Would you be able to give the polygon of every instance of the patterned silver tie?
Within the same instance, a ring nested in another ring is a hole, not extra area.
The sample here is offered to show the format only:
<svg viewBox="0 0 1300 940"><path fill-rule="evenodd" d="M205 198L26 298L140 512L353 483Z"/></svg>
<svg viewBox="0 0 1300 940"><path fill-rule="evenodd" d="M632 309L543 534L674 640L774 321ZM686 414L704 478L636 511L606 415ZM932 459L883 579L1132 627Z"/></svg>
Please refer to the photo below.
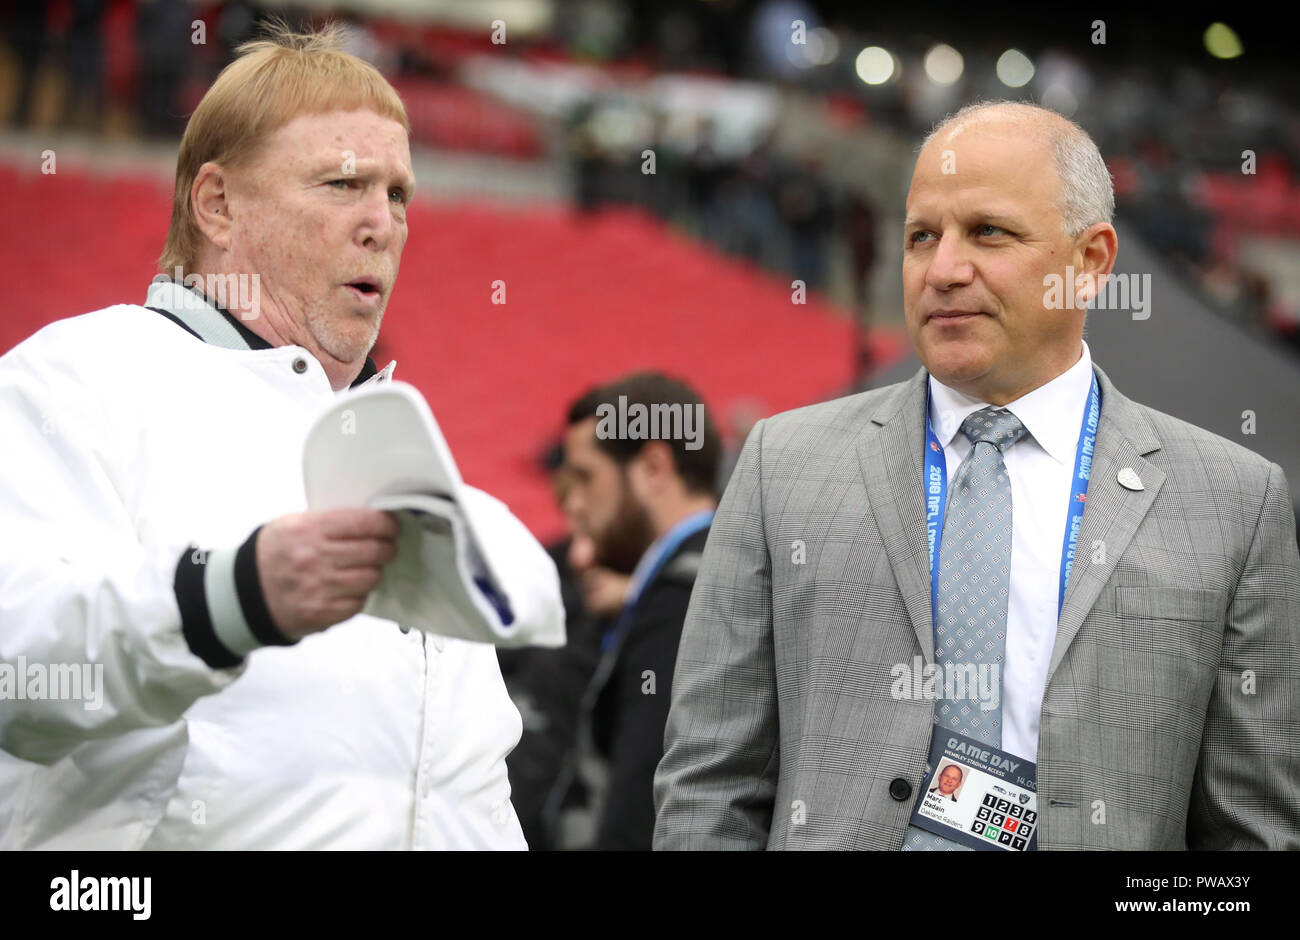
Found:
<svg viewBox="0 0 1300 940"><path fill-rule="evenodd" d="M1002 452L1028 433L1022 422L1009 411L986 407L967 416L960 429L972 443L972 449L955 474L946 510L940 554L935 624L935 662L941 671L935 684L941 695L935 702L934 724L995 747L1001 748L1001 669L1005 654L1012 537L1012 496ZM995 706L984 712L977 693L978 683L965 682L965 697L951 700L944 698L944 678L953 674L953 666L964 666L967 677L974 678L983 666L991 666ZM908 826L903 850L967 850L963 846L914 826Z"/></svg>

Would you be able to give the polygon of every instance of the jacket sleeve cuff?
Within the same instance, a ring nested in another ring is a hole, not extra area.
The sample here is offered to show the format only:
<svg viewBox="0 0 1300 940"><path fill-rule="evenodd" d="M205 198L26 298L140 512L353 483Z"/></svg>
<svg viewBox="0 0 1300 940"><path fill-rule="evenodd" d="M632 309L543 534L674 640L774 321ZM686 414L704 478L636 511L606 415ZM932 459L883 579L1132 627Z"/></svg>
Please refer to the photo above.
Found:
<svg viewBox="0 0 1300 940"><path fill-rule="evenodd" d="M213 669L231 668L240 664L248 653L260 646L272 645L283 646L294 642L283 635L273 622L261 588L256 565L256 543L260 527L237 549L204 550L193 548L185 550L178 563L174 586L182 621L182 632L192 652Z"/></svg>

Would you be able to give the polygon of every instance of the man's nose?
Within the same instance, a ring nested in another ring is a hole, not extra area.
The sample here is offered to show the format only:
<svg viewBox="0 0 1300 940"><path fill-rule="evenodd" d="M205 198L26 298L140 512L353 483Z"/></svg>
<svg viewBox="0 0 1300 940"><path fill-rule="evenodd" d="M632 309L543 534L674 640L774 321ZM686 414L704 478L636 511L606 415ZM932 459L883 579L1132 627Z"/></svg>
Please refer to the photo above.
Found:
<svg viewBox="0 0 1300 940"><path fill-rule="evenodd" d="M358 226L358 237L364 247L382 251L387 249L396 232L397 224L394 220L392 206L386 189L377 188L368 193L362 204L362 216Z"/></svg>
<svg viewBox="0 0 1300 940"><path fill-rule="evenodd" d="M926 272L926 284L938 290L945 290L971 283L974 267L967 254L967 245L961 237L954 233L944 233L940 238Z"/></svg>
<svg viewBox="0 0 1300 940"><path fill-rule="evenodd" d="M593 541L587 536L581 533L576 533L572 538L568 554L568 562L574 570L582 571L592 566L595 560L595 546Z"/></svg>

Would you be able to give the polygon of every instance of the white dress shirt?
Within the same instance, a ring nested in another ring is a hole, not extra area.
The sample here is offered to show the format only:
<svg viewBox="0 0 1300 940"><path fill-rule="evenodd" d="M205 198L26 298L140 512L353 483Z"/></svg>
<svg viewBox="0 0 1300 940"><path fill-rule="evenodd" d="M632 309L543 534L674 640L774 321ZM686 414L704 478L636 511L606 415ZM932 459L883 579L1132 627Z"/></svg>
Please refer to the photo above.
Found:
<svg viewBox="0 0 1300 940"><path fill-rule="evenodd" d="M1061 561L1076 450L1093 374L1090 353L1085 341L1080 360L1060 376L1006 405L1030 432L1002 453L1011 487L1013 523L1006 648L1002 674L1002 750L1036 762L1041 704L1056 633ZM966 416L989 405L940 383L930 375L930 419L935 434L944 447L949 487L973 445L959 429Z"/></svg>

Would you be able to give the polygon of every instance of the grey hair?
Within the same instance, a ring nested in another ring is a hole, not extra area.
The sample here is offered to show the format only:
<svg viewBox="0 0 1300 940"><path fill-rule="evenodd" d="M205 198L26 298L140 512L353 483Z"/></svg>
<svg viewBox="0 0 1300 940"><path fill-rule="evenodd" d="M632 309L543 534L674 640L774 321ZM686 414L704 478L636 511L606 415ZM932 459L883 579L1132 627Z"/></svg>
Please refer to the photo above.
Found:
<svg viewBox="0 0 1300 940"><path fill-rule="evenodd" d="M922 149L944 131L964 123L967 119L994 116L984 113L995 109L1034 128L1046 136L1062 186L1061 209L1063 233L1072 239L1099 222L1112 223L1114 214L1114 191L1112 177L1094 141L1078 124L1049 109L1029 102L986 101L969 104L940 121L924 139Z"/></svg>

